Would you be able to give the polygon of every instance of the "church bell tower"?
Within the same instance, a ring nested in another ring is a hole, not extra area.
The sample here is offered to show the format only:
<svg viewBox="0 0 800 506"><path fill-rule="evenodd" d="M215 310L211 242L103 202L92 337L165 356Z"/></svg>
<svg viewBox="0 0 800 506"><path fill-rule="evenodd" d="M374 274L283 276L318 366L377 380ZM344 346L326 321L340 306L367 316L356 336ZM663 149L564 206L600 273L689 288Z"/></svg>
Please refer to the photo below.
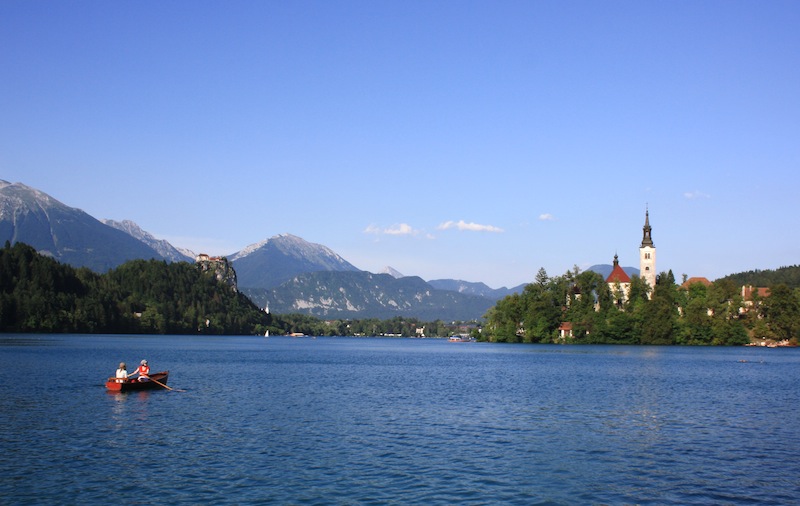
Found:
<svg viewBox="0 0 800 506"><path fill-rule="evenodd" d="M645 223L643 229L643 239L640 248L640 277L647 281L651 291L650 296L655 287L656 277L656 251L651 234L652 229L649 223L649 209L646 209L646 214Z"/></svg>

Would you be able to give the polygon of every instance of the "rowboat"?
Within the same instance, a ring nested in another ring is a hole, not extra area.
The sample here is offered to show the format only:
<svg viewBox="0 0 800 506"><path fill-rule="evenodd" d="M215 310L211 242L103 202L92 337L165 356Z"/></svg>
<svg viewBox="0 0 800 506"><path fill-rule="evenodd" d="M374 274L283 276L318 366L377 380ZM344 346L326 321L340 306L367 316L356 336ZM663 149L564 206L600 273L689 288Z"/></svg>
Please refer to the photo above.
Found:
<svg viewBox="0 0 800 506"><path fill-rule="evenodd" d="M129 379L107 378L106 387L109 391L123 392L138 391L154 389L165 389L168 378L169 370L156 373L150 374L151 381L147 381L141 382L136 379Z"/></svg>

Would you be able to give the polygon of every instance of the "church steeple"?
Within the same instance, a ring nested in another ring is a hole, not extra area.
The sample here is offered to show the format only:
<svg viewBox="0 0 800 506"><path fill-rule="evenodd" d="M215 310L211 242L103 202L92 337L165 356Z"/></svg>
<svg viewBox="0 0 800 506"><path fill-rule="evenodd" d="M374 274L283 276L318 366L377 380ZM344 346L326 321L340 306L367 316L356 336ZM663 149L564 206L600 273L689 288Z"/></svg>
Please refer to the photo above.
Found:
<svg viewBox="0 0 800 506"><path fill-rule="evenodd" d="M646 212L645 223L643 229L643 239L640 248L640 277L646 280L651 290L655 288L656 278L656 250L651 235L652 229L649 222L649 209L646 208ZM649 295L652 296L652 290Z"/></svg>
<svg viewBox="0 0 800 506"><path fill-rule="evenodd" d="M646 208L646 216L645 223L643 227L643 238L642 242L641 247L645 247L648 246L653 248L655 247L651 236L651 227L649 223L649 209Z"/></svg>

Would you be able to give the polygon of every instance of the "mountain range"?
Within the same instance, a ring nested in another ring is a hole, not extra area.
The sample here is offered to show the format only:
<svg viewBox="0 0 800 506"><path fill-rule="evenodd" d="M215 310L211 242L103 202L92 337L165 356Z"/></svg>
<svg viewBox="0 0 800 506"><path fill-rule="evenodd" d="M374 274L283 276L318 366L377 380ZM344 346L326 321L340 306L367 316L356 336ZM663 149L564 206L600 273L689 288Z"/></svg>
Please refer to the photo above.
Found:
<svg viewBox="0 0 800 506"><path fill-rule="evenodd" d="M47 194L19 183L13 184L0 179L0 241L14 243L21 242L30 245L41 254L49 256L60 262L79 267L87 267L98 272L103 272L129 260L138 259L165 258L152 247L128 233L103 223L81 210L67 206Z"/></svg>
<svg viewBox="0 0 800 506"><path fill-rule="evenodd" d="M407 276L396 278L388 274L375 274L364 271L318 271L301 274L273 289L243 289L244 293L254 302L277 313L305 313L328 319L365 317L387 319L398 316L416 317L423 320L466 321L480 318L496 303L495 299L434 288L418 276Z"/></svg>
<svg viewBox="0 0 800 506"><path fill-rule="evenodd" d="M227 257L236 270L239 288L256 303L277 313L297 312L332 318L387 318L405 316L433 320L465 320L478 319L501 298L525 287L491 289L486 284L444 279L427 282L416 276L405 276L388 266L385 274L374 274L359 269L325 246L308 242L291 234L282 234L252 245ZM99 220L79 209L67 206L43 192L25 185L0 180L0 241L23 242L61 262L102 272L133 259L158 259L170 262L185 261L194 262L196 254L156 238L131 221Z"/></svg>
<svg viewBox="0 0 800 506"><path fill-rule="evenodd" d="M104 218L101 222L116 229L120 230L137 239L149 246L165 259L172 262L182 261L193 262L196 256L192 251L175 247L166 240L159 240L149 233L140 228L137 224L129 220L117 221Z"/></svg>

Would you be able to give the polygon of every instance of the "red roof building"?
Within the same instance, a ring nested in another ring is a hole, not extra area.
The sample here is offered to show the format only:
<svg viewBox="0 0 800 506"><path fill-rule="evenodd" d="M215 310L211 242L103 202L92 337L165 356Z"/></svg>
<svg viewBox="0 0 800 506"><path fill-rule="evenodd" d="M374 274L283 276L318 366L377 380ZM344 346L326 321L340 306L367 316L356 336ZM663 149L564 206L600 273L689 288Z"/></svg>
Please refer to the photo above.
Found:
<svg viewBox="0 0 800 506"><path fill-rule="evenodd" d="M618 255L615 254L612 271L606 279L606 282L610 284L617 283L623 284L627 283L627 284L631 283L631 279L628 275L619 264Z"/></svg>
<svg viewBox="0 0 800 506"><path fill-rule="evenodd" d="M698 283L702 284L707 287L712 284L707 278L703 277L690 277L683 283L680 288L687 289L692 285Z"/></svg>
<svg viewBox="0 0 800 506"><path fill-rule="evenodd" d="M631 280L628 274L619 266L618 255L615 254L614 258L612 271L606 279L606 282L615 299L616 304L621 308L628 298L630 290Z"/></svg>
<svg viewBox="0 0 800 506"><path fill-rule="evenodd" d="M753 301L755 295L756 296L762 299L770 296L770 289L767 287L754 287L751 285L742 285L742 297L744 301Z"/></svg>

